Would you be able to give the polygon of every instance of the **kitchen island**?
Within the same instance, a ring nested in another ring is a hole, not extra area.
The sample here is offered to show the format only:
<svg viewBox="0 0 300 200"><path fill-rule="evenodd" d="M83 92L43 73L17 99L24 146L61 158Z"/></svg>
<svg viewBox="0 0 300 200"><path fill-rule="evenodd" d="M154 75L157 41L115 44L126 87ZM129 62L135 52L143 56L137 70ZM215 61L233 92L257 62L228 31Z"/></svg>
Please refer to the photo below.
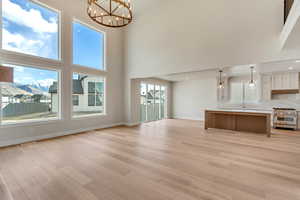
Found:
<svg viewBox="0 0 300 200"><path fill-rule="evenodd" d="M209 109L205 111L205 129L212 128L224 129L229 130L247 132L261 133L265 133L269 138L271 135L271 116L272 112L270 111L247 110L236 110L216 109Z"/></svg>

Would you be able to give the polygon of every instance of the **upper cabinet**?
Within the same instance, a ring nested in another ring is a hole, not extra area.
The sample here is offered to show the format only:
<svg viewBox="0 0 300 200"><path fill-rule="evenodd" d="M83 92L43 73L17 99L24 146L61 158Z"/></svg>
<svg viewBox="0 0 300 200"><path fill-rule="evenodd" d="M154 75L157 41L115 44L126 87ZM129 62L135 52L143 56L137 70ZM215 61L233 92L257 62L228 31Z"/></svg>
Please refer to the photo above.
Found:
<svg viewBox="0 0 300 200"><path fill-rule="evenodd" d="M293 72L285 72L281 73L277 73L272 75L272 80L271 78L272 86L272 90L299 90L299 73Z"/></svg>
<svg viewBox="0 0 300 200"><path fill-rule="evenodd" d="M294 92L299 89L299 73L297 72L280 72L282 73L267 74L263 74L261 77L261 100L266 101L272 100L272 93L276 92L278 95L278 93L283 94L290 92L292 90Z"/></svg>

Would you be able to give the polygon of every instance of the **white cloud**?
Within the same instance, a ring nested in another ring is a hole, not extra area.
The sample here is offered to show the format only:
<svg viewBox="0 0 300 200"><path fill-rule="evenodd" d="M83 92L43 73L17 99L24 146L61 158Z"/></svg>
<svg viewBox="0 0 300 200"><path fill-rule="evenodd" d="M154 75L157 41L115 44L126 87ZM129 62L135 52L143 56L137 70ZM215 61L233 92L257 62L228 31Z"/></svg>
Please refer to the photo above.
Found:
<svg viewBox="0 0 300 200"><path fill-rule="evenodd" d="M54 82L57 80L53 79L45 79L43 80L37 80L36 82L43 87L50 87L53 83Z"/></svg>
<svg viewBox="0 0 300 200"><path fill-rule="evenodd" d="M34 80L32 77L26 76L24 76L20 77L20 76L14 79L15 84L16 83L21 84L23 85L24 84L29 84L35 81Z"/></svg>
<svg viewBox="0 0 300 200"><path fill-rule="evenodd" d="M23 73L21 72L24 72L24 67L15 66L14 69L15 71Z"/></svg>
<svg viewBox="0 0 300 200"><path fill-rule="evenodd" d="M18 34L14 34L5 29L3 29L2 36L3 37L2 44L4 49L17 52L34 55L39 55L40 50L44 44L45 43L41 40L31 40L23 37L22 35Z"/></svg>
<svg viewBox="0 0 300 200"><path fill-rule="evenodd" d="M9 0L3 0L3 5L2 3L3 11L3 16L8 19L20 25L23 25L32 28L33 31L40 33L53 33L57 32L58 28L58 25L55 19L50 19L50 23L45 19L44 19L39 10L33 9L31 9L28 11L24 9L18 5L14 3Z"/></svg>
<svg viewBox="0 0 300 200"><path fill-rule="evenodd" d="M53 82L57 81L57 80L49 78L47 79L40 80L36 80L36 79L33 75L31 76L27 76L15 78L14 82L20 84L31 84L44 87L49 88L53 83Z"/></svg>

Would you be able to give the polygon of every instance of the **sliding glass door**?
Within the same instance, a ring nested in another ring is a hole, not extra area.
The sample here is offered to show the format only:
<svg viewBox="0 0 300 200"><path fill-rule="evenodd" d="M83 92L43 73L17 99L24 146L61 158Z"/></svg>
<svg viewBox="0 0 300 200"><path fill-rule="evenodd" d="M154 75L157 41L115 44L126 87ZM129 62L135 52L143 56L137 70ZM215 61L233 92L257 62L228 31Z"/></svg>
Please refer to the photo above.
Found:
<svg viewBox="0 0 300 200"><path fill-rule="evenodd" d="M155 96L154 99L155 100L154 102L155 116L154 116L156 121L161 119L160 116L161 116L160 112L161 114L160 99L160 90L161 86L160 85L156 85L155 88L155 94L154 92Z"/></svg>
<svg viewBox="0 0 300 200"><path fill-rule="evenodd" d="M166 106L167 102L166 101L166 87L164 86L152 84L145 83L141 83L140 90L140 121L143 122L155 121L160 120L165 118L166 116L165 112L167 111Z"/></svg>
<svg viewBox="0 0 300 200"><path fill-rule="evenodd" d="M164 119L166 116L165 117L166 107L166 87L162 86L161 88L160 95L160 111L161 109L160 115L160 119Z"/></svg>
<svg viewBox="0 0 300 200"><path fill-rule="evenodd" d="M155 96L154 88L155 86L151 84L148 84L147 87L147 110L146 108L147 112L147 121L154 121L155 119L155 106L154 102L155 98L154 94Z"/></svg>
<svg viewBox="0 0 300 200"><path fill-rule="evenodd" d="M146 122L147 120L147 115L146 117L147 111L146 112L147 106L147 84L142 83L140 89L140 121L142 122Z"/></svg>

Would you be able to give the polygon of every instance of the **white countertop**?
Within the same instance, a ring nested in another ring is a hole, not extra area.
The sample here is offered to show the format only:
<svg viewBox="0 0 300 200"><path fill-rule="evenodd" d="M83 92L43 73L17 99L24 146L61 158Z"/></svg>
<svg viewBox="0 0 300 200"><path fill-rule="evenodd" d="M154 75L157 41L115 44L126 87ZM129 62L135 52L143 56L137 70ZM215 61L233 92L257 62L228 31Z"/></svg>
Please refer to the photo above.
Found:
<svg viewBox="0 0 300 200"><path fill-rule="evenodd" d="M211 109L207 109L205 110L212 111L216 111L231 112L238 112L253 113L259 113L268 114L272 114L272 111L267 110L263 110L249 109L227 109L217 108L213 108Z"/></svg>

